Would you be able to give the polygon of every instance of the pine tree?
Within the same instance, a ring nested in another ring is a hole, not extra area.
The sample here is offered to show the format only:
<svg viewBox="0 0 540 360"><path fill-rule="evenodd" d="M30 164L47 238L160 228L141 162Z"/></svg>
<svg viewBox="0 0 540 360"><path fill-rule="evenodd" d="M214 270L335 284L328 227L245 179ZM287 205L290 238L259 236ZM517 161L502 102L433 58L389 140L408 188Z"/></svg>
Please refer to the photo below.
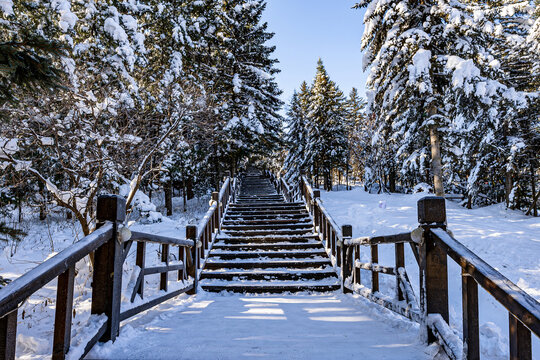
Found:
<svg viewBox="0 0 540 360"><path fill-rule="evenodd" d="M0 107L7 101L14 102L22 96L26 96L39 89L45 91L60 87L65 84L65 70L62 64L62 58L68 57L68 44L57 36L62 30L53 22L44 21L48 18L53 19L60 16L49 3L30 3L19 1L14 4L10 0L2 2L0 9Z"/></svg>
<svg viewBox="0 0 540 360"><path fill-rule="evenodd" d="M311 91L311 95L309 99L308 118L308 141L306 151L306 163L312 166L312 173L316 174L318 183L318 177L322 173L324 180L324 188L330 191L332 188L332 177L334 168L343 168L347 144L347 139L344 120L346 115L345 102L344 96L337 86L329 77L324 67L322 60L320 58L317 64L317 71Z"/></svg>
<svg viewBox="0 0 540 360"><path fill-rule="evenodd" d="M366 165L365 160L365 154L371 140L369 137L370 132L366 125L367 125L367 119L364 113L364 111L366 104L365 100L358 95L358 90L353 87L346 102L347 115L345 124L347 135L346 170L345 168L347 188L349 183L349 173L354 170L353 165L356 165L357 170Z"/></svg>

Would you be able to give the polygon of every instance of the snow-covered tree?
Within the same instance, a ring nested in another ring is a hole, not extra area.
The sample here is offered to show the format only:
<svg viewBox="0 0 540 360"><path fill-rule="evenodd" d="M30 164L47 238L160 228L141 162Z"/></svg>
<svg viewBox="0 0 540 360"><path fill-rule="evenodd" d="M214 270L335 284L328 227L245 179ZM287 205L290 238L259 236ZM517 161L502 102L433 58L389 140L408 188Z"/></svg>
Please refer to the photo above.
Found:
<svg viewBox="0 0 540 360"><path fill-rule="evenodd" d="M310 93L308 112L308 139L306 149L306 164L312 167L312 174L323 175L325 189L332 190L332 171L336 168L343 167L347 145L347 141L345 121L346 114L345 99L342 93L337 86L330 78L325 69L322 61L320 58L317 65L317 72Z"/></svg>
<svg viewBox="0 0 540 360"><path fill-rule="evenodd" d="M402 177L413 177L414 182L425 181L433 177L434 189L437 195L444 195L443 172L448 170L441 160L449 154L459 156L467 151L462 146L464 141L479 148L489 146L495 133L500 128L498 105L503 100L517 107L527 107L527 96L500 81L503 74L495 52L488 39L497 35L497 26L483 14L492 8L487 4L455 1L393 1L365 0L356 6L367 8L364 19L366 25L361 47L366 51L364 68L370 68L368 99L371 112L378 115L380 126L375 140L391 144L390 152L401 168ZM475 176L481 167L486 165L483 158L470 161L466 176L467 188L472 191L479 179ZM453 138L460 140L457 144L452 144L452 134L467 135Z"/></svg>

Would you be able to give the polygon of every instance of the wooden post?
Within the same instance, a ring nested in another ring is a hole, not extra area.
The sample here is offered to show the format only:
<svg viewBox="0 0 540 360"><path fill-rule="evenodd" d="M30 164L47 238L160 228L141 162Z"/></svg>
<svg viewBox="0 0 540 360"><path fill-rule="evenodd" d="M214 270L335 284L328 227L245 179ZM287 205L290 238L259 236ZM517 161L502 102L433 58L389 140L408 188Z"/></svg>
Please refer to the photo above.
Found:
<svg viewBox="0 0 540 360"><path fill-rule="evenodd" d="M98 197L97 206L97 216L98 226L101 226L105 221L109 221L113 222L113 235L111 239L95 251L92 290L92 295L91 314L104 314L108 317L107 329L100 341L105 342L110 340L114 341L119 333L122 280L123 253L124 247L122 239L117 236L118 229L118 225L125 220L126 212L126 200L122 197L114 195L103 195Z"/></svg>
<svg viewBox="0 0 540 360"><path fill-rule="evenodd" d="M424 283L425 287L421 293L421 300L422 310L425 315L432 314L440 314L447 323L449 322L448 293L447 255L441 247L436 246L435 240L430 230L432 228L446 228L446 219L445 200L441 197L430 196L422 198L418 202L418 218L419 222L424 229L424 241L420 247L420 273L423 278L420 283ZM436 336L427 328L428 340L429 343L436 341Z"/></svg>
<svg viewBox="0 0 540 360"><path fill-rule="evenodd" d="M222 215L222 210L221 205L219 199L219 193L217 192L212 192L212 200L216 202L217 206L216 210L214 213L214 227L211 231L219 231L221 217Z"/></svg>
<svg viewBox="0 0 540 360"><path fill-rule="evenodd" d="M17 308L0 318L0 360L15 360L16 342L17 319Z"/></svg>
<svg viewBox="0 0 540 360"><path fill-rule="evenodd" d="M372 288L372 293L378 292L379 290L379 276L378 272L374 271L371 272ZM371 245L371 263L373 264L377 264L379 260L378 259L378 245Z"/></svg>
<svg viewBox="0 0 540 360"><path fill-rule="evenodd" d="M400 282L399 268L404 268L405 266L404 249L404 244L402 243L395 243L395 261L396 283L397 297L398 301L401 301L405 299L403 292L400 286L401 280Z"/></svg>
<svg viewBox="0 0 540 360"><path fill-rule="evenodd" d="M73 265L58 277L57 292L57 297L55 315L55 320L53 342L53 349L52 360L65 359L67 353L70 347L73 304L74 281L75 275L75 268Z"/></svg>
<svg viewBox="0 0 540 360"><path fill-rule="evenodd" d="M199 260L197 242L197 226L193 225L188 225L186 228L186 239L193 240L195 244L191 249L192 262L188 270L188 274L193 278L193 289L187 292L188 294L193 295L197 293L198 281L198 274Z"/></svg>
<svg viewBox="0 0 540 360"><path fill-rule="evenodd" d="M479 323L478 318L479 314L478 309L478 287L476 281L467 273L463 269L462 274L462 299L463 335L464 351L467 360L480 360L479 335Z"/></svg>
<svg viewBox="0 0 540 360"><path fill-rule="evenodd" d="M353 263L352 255L353 251L353 245L346 244L352 237L352 225L342 225L342 236L341 253L342 261L341 259L342 293L353 293L350 289L345 287L345 280L351 276L353 268L352 269ZM351 280L351 286L354 284Z"/></svg>
<svg viewBox="0 0 540 360"><path fill-rule="evenodd" d="M532 355L531 334L530 330L526 328L523 324L510 313L509 314L509 329L510 351L510 360L532 360Z"/></svg>

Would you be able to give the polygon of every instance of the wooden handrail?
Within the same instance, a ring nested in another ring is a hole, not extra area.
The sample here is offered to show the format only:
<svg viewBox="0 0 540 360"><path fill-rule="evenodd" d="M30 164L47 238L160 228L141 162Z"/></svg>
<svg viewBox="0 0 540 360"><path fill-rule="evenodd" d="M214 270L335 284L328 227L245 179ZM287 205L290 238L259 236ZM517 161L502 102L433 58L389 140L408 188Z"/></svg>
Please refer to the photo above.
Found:
<svg viewBox="0 0 540 360"><path fill-rule="evenodd" d="M160 235L146 233L133 231L130 240L135 241L143 241L156 243L163 244L167 244L171 245L182 246L190 248L195 245L194 241L186 239L180 239L162 236Z"/></svg>
<svg viewBox="0 0 540 360"><path fill-rule="evenodd" d="M471 251L466 247L455 239L443 229L438 228L429 230L435 235L435 240L438 246L442 247L448 256L449 256L468 274L474 278L476 282L480 285L521 322L540 338L540 303L533 298Z"/></svg>
<svg viewBox="0 0 540 360"><path fill-rule="evenodd" d="M318 193L313 190L306 177L302 176L299 187L322 240L333 260L333 264L339 268L344 292L355 292L410 319L421 323L428 328L429 342L438 339L448 355L454 359L461 358L461 351L469 359L479 359L478 296L476 288L478 283L509 312L510 344L510 356L512 360L530 360L532 357L530 336L531 332L540 338L540 303L533 298L446 232L446 212L443 198L429 197L418 200L418 210L420 227L412 232L359 238L345 237L337 224L323 205ZM446 261L447 256L454 260L462 269L463 313L463 345L455 344L456 336L449 329L447 268ZM409 243L420 269L421 298L419 305L405 270L404 243ZM396 276L396 298L400 302L390 301L386 297L379 294L379 274ZM389 267L378 264L378 245L395 245L395 267ZM371 270L371 290L362 286L360 280L360 269ZM360 248L365 246L371 248L371 263L360 263ZM402 304L402 299L406 304L406 308Z"/></svg>
<svg viewBox="0 0 540 360"><path fill-rule="evenodd" d="M327 210L322 203L322 201L320 198L316 198L315 201L319 209L326 218L338 237L342 240L342 234L340 226L339 226Z"/></svg>
<svg viewBox="0 0 540 360"><path fill-rule="evenodd" d="M63 273L77 262L82 259L102 245L112 237L113 225L109 223L107 224L51 258L38 265L34 268L11 282L6 286L0 289L0 318L16 307L31 295L51 281Z"/></svg>
<svg viewBox="0 0 540 360"><path fill-rule="evenodd" d="M125 218L126 211L124 198L112 195L99 196L97 204L98 229L71 246L0 289L0 359L12 360L15 356L17 319L17 312L19 304L54 279L58 277L57 296L52 359L65 359L70 346L75 264L90 253L94 253L91 313L102 318L103 324L86 345L82 358L97 341L114 341L119 332L119 322L182 293L195 294L197 290L200 262L220 228L227 206L238 190L238 180L227 178L219 191L212 194L212 203L198 228L194 226L186 226L186 238L175 238L141 232L133 231L129 239L123 239L117 232ZM145 302L122 311L121 307L122 271L123 264L133 243L137 243L136 263L138 274L135 282L128 284L131 288L131 303L138 294L142 299L144 292L144 275L160 274L160 289L167 292ZM161 256L164 266L145 267L146 242L161 244ZM183 285L179 290L168 291L168 272L178 272L178 281L182 281ZM178 263L169 264L170 246L178 247ZM192 280L184 283L188 278Z"/></svg>

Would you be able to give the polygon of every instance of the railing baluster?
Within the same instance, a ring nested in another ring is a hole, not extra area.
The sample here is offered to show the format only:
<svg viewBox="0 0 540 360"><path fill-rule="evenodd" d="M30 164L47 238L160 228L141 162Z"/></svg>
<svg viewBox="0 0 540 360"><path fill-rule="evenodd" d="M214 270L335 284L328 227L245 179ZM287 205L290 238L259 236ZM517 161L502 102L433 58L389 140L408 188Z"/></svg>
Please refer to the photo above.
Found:
<svg viewBox="0 0 540 360"><path fill-rule="evenodd" d="M371 287L372 293L378 292L379 290L379 276L378 272L372 271L371 274L372 285ZM371 245L371 263L374 264L378 263L378 245Z"/></svg>
<svg viewBox="0 0 540 360"><path fill-rule="evenodd" d="M396 267L395 265L396 281L396 292L398 301L401 301L405 299L403 292L400 286L401 281L400 280L399 272L399 268L405 267L404 248L404 244L402 243L395 243L395 261Z"/></svg>
<svg viewBox="0 0 540 360"><path fill-rule="evenodd" d="M480 360L479 341L479 330L478 307L478 287L476 281L467 273L463 269L462 274L462 309L463 335L464 351L467 360Z"/></svg>
<svg viewBox="0 0 540 360"><path fill-rule="evenodd" d="M169 244L162 244L162 248L161 261L165 263L165 265L169 265L169 251L170 249ZM167 271L160 274L160 290L168 291L168 273Z"/></svg>
<svg viewBox="0 0 540 360"><path fill-rule="evenodd" d="M354 260L355 258L354 265L354 283L360 285L361 283L361 274L360 267L359 269L356 265L356 260L360 261L360 251L361 247L360 245L356 245L355 248L355 255Z"/></svg>
<svg viewBox="0 0 540 360"><path fill-rule="evenodd" d="M182 262L184 266L183 265L183 269L178 271L178 280L184 282L186 269L187 267L185 256L185 249L183 246L179 246L178 249L178 260Z"/></svg>
<svg viewBox="0 0 540 360"><path fill-rule="evenodd" d="M215 211L214 212L213 217L213 221L214 223L212 228L212 232L219 230L219 221L221 218L221 210L219 196L219 192L213 192L212 195L212 199L215 203L217 206Z"/></svg>
<svg viewBox="0 0 540 360"><path fill-rule="evenodd" d="M16 344L17 318L17 309L12 309L14 310L8 313L0 319L0 359L11 360L15 360Z"/></svg>
<svg viewBox="0 0 540 360"><path fill-rule="evenodd" d="M192 295L197 293L198 281L198 274L199 262L197 242L197 226L193 225L187 225L186 228L186 239L193 240L195 244L191 249L191 263L188 270L188 274L193 277L193 289L187 292Z"/></svg>
<svg viewBox="0 0 540 360"><path fill-rule="evenodd" d="M141 298L144 298L144 275L145 262L146 246L146 242L142 241L137 242L136 259L136 265L140 267L141 274L140 272L140 274L141 278L139 286L137 290L137 294L139 294Z"/></svg>
<svg viewBox="0 0 540 360"><path fill-rule="evenodd" d="M346 279L350 277L352 273L353 267L353 245L347 245L346 242L352 238L352 225L343 225L342 228L341 251L341 261L342 291L344 293L352 293L352 290L346 287Z"/></svg>
<svg viewBox="0 0 540 360"><path fill-rule="evenodd" d="M509 314L509 329L510 351L510 360L532 360L532 355L531 334L530 330L526 328L523 324L510 313Z"/></svg>
<svg viewBox="0 0 540 360"><path fill-rule="evenodd" d="M58 277L57 290L57 295L55 315L55 320L53 340L53 349L52 360L64 359L70 347L73 304L74 281L75 273L75 267L71 266L62 274Z"/></svg>

